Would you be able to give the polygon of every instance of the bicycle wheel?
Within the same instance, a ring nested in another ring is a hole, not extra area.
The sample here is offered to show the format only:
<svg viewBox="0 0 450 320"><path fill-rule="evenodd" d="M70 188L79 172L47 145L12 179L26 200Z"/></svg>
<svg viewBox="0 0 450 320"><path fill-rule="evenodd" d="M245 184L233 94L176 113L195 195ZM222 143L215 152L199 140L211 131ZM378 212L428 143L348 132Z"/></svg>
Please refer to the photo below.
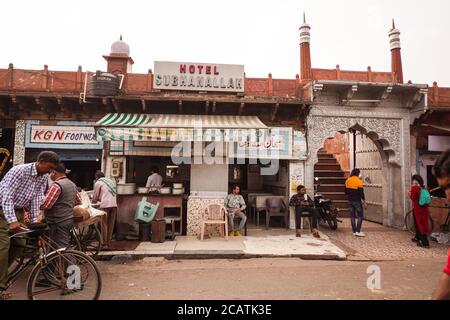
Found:
<svg viewBox="0 0 450 320"><path fill-rule="evenodd" d="M411 234L415 235L416 233L415 224L414 220L413 213L412 211L409 211L405 217L404 223L405 221L405 227ZM429 214L428 220L429 222L430 232L432 232L434 228L434 222Z"/></svg>
<svg viewBox="0 0 450 320"><path fill-rule="evenodd" d="M410 233L414 235L416 233L414 219L412 211L409 211L406 215L404 221L405 226L406 230L410 232Z"/></svg>
<svg viewBox="0 0 450 320"><path fill-rule="evenodd" d="M102 244L101 243L101 234L96 224L93 225L90 225L86 233L82 235L80 242L81 246L81 251L93 256L97 256L101 249Z"/></svg>
<svg viewBox="0 0 450 320"><path fill-rule="evenodd" d="M69 247L68 249L73 250L82 251L82 247L80 241L80 237L79 233L76 228L73 228L71 231L71 237Z"/></svg>
<svg viewBox="0 0 450 320"><path fill-rule="evenodd" d="M101 294L102 282L100 273L94 260L82 252L70 250L66 250L58 252L53 252L49 255L45 264L40 261L35 265L29 277L27 284L27 293L28 299L33 300L41 299L44 300L97 300Z"/></svg>

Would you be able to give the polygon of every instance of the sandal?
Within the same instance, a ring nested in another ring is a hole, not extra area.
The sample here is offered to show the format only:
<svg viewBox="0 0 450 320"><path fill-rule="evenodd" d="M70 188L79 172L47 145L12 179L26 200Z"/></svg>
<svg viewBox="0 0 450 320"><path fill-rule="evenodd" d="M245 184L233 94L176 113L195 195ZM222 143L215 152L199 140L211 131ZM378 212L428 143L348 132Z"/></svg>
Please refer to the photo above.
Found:
<svg viewBox="0 0 450 320"><path fill-rule="evenodd" d="M296 237L301 237L301 231L300 230L296 230Z"/></svg>
<svg viewBox="0 0 450 320"><path fill-rule="evenodd" d="M318 230L314 229L312 233L315 238L320 238L320 234Z"/></svg>

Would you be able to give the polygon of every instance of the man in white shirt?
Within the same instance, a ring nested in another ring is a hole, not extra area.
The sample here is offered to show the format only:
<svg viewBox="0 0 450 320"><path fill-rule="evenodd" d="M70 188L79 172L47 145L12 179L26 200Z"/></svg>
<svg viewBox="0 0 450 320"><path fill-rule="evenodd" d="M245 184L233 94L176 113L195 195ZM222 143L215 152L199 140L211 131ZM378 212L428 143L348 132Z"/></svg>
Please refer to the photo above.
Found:
<svg viewBox="0 0 450 320"><path fill-rule="evenodd" d="M159 169L158 168L154 166L151 170L151 175L148 177L146 185L147 188L154 187L160 188L162 185L163 178L162 177L159 173Z"/></svg>

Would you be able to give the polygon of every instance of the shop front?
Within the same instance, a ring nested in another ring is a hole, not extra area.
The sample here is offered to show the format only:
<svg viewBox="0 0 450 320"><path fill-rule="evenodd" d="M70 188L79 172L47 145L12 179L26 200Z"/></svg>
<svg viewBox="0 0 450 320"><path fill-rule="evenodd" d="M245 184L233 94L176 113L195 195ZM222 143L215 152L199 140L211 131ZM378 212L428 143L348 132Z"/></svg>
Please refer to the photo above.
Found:
<svg viewBox="0 0 450 320"><path fill-rule="evenodd" d="M14 140L15 136L15 125L14 121L0 120L0 181L3 177L9 170L13 165Z"/></svg>
<svg viewBox="0 0 450 320"><path fill-rule="evenodd" d="M89 122L61 121L53 123L49 123L42 121L31 120L26 122L25 133L25 163L36 161L38 155L41 151L48 150L56 152L69 171L68 176L77 186L85 190L92 190L95 171L101 169L102 153L103 143L97 140L93 123Z"/></svg>
<svg viewBox="0 0 450 320"><path fill-rule="evenodd" d="M203 212L208 204L215 203L221 204L233 185L239 184L249 207L254 206L252 197L261 194L283 197L286 203L293 190L303 182L304 158L306 154L306 144L304 134L289 127L268 127L256 116L175 115L155 114L109 114L96 123L97 138L104 143L104 156L103 169L106 175L115 179L119 186L117 227L119 235L137 237L139 228L134 219L137 204L143 197L147 197L147 201L160 204L156 218L176 217L176 234L195 236L199 235ZM163 178L163 188L153 191L144 189L148 177L155 166Z"/></svg>

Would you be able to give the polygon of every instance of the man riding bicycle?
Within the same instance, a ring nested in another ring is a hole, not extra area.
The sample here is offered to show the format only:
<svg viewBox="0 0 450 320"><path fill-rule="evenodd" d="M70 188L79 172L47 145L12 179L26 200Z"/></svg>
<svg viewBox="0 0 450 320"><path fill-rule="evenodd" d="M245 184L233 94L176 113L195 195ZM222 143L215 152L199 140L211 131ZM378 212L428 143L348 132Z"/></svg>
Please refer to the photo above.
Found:
<svg viewBox="0 0 450 320"><path fill-rule="evenodd" d="M20 231L24 227L24 210L28 210L30 222L36 222L40 211L40 207L44 194L47 185L48 173L56 168L59 162L59 157L56 153L49 151L43 151L38 155L37 162L15 166L8 172L0 183L0 300L8 299L13 296L5 292L8 273L8 266L20 252L9 252L10 246L10 242L9 233ZM17 247L24 246L24 243L19 243ZM23 240L14 240L17 241L25 241Z"/></svg>

